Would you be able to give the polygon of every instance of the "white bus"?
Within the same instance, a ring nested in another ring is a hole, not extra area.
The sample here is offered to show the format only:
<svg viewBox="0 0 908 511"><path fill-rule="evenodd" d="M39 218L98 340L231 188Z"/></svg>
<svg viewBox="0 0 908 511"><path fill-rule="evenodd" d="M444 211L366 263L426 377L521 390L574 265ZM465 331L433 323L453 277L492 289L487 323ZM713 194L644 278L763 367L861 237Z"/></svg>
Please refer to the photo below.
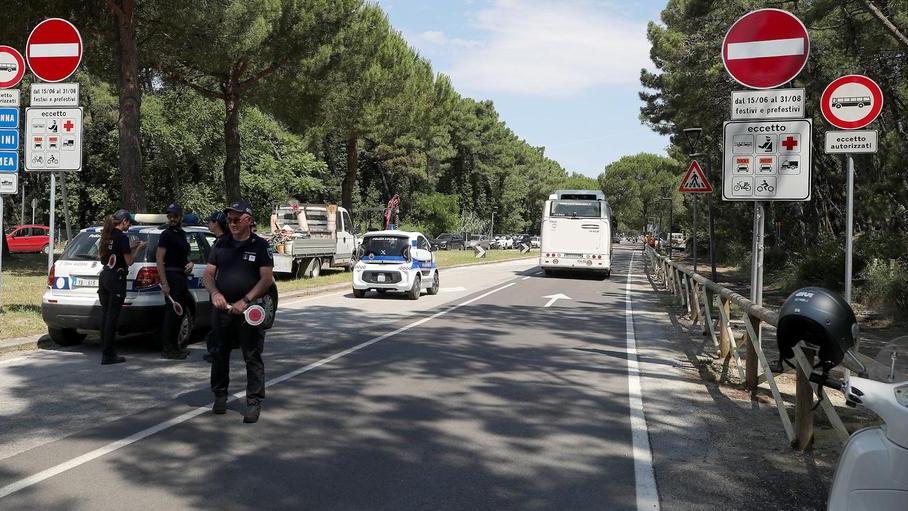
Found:
<svg viewBox="0 0 908 511"><path fill-rule="evenodd" d="M604 273L608 278L611 268L613 221L611 211L602 191L592 190L559 190L549 196L544 206L541 228L541 244L540 265L546 274L559 270L580 270Z"/></svg>

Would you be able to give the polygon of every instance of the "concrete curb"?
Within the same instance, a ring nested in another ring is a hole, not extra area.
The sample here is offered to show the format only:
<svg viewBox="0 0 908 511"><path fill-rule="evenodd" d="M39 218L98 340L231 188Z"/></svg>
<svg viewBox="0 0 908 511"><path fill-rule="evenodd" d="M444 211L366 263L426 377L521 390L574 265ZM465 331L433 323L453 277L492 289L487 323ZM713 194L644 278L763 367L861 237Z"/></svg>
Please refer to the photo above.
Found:
<svg viewBox="0 0 908 511"><path fill-rule="evenodd" d="M13 352L22 351L31 351L40 348L54 345L47 334L37 334L30 336L0 340L0 355ZM280 296L280 301L296 298L323 294L344 289L351 287L349 282L341 283L292 291ZM536 259L537 255L532 257L509 259L497 261L484 261L454 265L442 269L449 269L485 265L497 264Z"/></svg>

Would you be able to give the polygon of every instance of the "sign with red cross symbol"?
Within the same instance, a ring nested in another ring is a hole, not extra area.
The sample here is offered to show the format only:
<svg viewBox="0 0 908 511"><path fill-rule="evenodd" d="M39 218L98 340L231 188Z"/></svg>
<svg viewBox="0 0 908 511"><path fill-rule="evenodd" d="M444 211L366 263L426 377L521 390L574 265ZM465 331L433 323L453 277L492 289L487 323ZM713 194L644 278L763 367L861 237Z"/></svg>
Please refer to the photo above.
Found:
<svg viewBox="0 0 908 511"><path fill-rule="evenodd" d="M800 134L792 134L788 135L782 135L780 142L780 152L800 152Z"/></svg>
<svg viewBox="0 0 908 511"><path fill-rule="evenodd" d="M78 107L48 108L31 107L26 109L25 127L27 144L26 143L25 165L26 171L79 171L82 166L82 147L83 109Z"/></svg>
<svg viewBox="0 0 908 511"><path fill-rule="evenodd" d="M766 120L728 121L723 125L724 147L723 178L722 182L723 200L730 201L807 201L811 199L811 141L812 119L787 119L783 120Z"/></svg>

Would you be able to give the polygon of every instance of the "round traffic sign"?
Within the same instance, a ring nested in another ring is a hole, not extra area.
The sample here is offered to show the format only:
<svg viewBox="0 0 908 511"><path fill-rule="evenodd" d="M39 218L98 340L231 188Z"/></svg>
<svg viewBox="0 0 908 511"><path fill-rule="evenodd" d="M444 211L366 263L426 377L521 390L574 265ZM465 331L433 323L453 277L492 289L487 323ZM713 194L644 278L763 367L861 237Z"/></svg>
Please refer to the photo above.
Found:
<svg viewBox="0 0 908 511"><path fill-rule="evenodd" d="M841 129L860 129L874 121L880 115L883 105L883 95L880 87L874 80L862 75L846 75L835 80L828 85L821 96L820 105L823 116L830 124Z"/></svg>
<svg viewBox="0 0 908 511"><path fill-rule="evenodd" d="M48 82L58 82L66 79L79 67L83 52L83 46L81 37L77 29L68 21L58 18L50 18L39 23L32 31L28 39L26 49L26 56L29 67L38 78Z"/></svg>
<svg viewBox="0 0 908 511"><path fill-rule="evenodd" d="M724 65L728 73L739 83L752 89L768 89L777 87L794 79L803 68L809 55L810 44L807 29L799 19L787 11L767 8L753 11L739 18L728 31L722 44L722 56Z"/></svg>
<svg viewBox="0 0 908 511"><path fill-rule="evenodd" d="M10 88L15 86L21 81L24 76L25 68L25 62L19 51L14 48L0 44L0 89Z"/></svg>

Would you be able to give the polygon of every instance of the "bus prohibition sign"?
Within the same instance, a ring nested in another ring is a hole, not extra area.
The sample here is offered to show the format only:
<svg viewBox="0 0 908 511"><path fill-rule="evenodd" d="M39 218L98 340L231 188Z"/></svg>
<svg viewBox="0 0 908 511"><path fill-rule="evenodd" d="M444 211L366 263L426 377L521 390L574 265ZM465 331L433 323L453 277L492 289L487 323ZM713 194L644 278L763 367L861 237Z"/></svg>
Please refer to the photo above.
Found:
<svg viewBox="0 0 908 511"><path fill-rule="evenodd" d="M879 115L883 106L883 95L880 87L874 80L862 75L846 75L835 80L828 85L821 96L820 105L823 116L829 123L836 127L849 130L863 128L875 120Z"/></svg>

